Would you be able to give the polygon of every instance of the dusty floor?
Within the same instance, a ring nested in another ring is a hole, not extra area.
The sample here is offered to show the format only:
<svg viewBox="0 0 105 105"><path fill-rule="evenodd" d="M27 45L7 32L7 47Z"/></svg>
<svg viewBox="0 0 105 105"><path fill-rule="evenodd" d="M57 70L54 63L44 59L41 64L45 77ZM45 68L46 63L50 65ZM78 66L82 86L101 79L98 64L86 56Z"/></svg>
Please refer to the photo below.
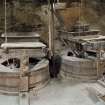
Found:
<svg viewBox="0 0 105 105"><path fill-rule="evenodd" d="M37 94L33 96L31 94L30 101L30 105L105 105L103 102L99 101L99 100L95 95L91 88L93 87L97 87L95 83L94 84L90 83L79 83L72 81L64 81L58 80L54 79L56 80L51 80L51 82L47 85L48 86L44 88L38 92L34 92ZM19 105L19 97L11 96L6 96L0 95L0 105Z"/></svg>

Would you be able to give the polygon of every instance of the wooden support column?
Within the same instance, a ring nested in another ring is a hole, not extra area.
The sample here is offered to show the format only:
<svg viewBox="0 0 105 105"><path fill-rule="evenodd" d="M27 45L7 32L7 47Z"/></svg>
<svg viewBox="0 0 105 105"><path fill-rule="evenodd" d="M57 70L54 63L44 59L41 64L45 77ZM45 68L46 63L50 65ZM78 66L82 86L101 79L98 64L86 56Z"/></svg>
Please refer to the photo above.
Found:
<svg viewBox="0 0 105 105"><path fill-rule="evenodd" d="M29 79L28 74L29 66L28 61L29 63L29 57L25 56L24 55L21 59L20 64L21 62L20 66L21 64L20 69L20 82L19 86L20 84L19 93L19 101L20 105L30 105L29 96L28 92L29 94Z"/></svg>
<svg viewBox="0 0 105 105"><path fill-rule="evenodd" d="M57 0L57 3L61 2L59 1L61 0Z"/></svg>
<svg viewBox="0 0 105 105"><path fill-rule="evenodd" d="M49 8L48 7L49 11L48 9L49 13L48 11L49 17L49 57L50 59L53 55L54 57L54 13L53 4L53 0L48 0L48 4Z"/></svg>

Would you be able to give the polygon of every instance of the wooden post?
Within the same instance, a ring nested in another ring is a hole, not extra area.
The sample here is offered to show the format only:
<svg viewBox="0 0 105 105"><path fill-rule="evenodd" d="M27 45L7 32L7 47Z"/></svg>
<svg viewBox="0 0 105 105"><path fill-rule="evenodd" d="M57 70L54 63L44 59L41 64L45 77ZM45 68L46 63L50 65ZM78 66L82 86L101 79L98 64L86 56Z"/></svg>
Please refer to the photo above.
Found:
<svg viewBox="0 0 105 105"><path fill-rule="evenodd" d="M29 89L29 81L28 72L29 68L28 64L29 60L29 56L28 58L25 54L22 58L21 56L21 61L20 74L20 82L19 95L19 99L20 105L30 105L29 98L29 93L28 95Z"/></svg>
<svg viewBox="0 0 105 105"><path fill-rule="evenodd" d="M54 52L54 15L53 4L53 0L48 0L48 4L49 8L48 7L49 11L48 9L49 13L49 58L51 58L53 56Z"/></svg>
<svg viewBox="0 0 105 105"><path fill-rule="evenodd" d="M97 80L99 78L100 74L99 75L100 69L100 49L98 49L97 52L97 65L96 63L97 71Z"/></svg>
<svg viewBox="0 0 105 105"><path fill-rule="evenodd" d="M59 1L61 0L57 0L57 3L61 2Z"/></svg>

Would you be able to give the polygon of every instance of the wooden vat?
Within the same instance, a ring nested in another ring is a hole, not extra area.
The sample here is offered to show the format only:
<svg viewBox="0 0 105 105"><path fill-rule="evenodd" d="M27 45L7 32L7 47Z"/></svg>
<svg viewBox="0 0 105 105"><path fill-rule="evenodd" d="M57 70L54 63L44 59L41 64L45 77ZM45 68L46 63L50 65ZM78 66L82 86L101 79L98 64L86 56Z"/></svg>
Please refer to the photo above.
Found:
<svg viewBox="0 0 105 105"><path fill-rule="evenodd" d="M98 60L86 59L80 58L69 56L63 55L62 58L62 64L61 68L60 75L62 78L71 79L75 79L81 81L96 81L105 71L105 67L104 69L105 65L105 61L104 60L96 61Z"/></svg>
<svg viewBox="0 0 105 105"><path fill-rule="evenodd" d="M5 43L1 45L2 51L1 50L0 68L0 91L1 93L10 94L15 94L17 95L22 92L29 92L34 89L35 90L37 90L45 86L48 82L50 78L49 73L49 61L45 58L46 54L44 51L44 50L46 47L47 46L40 42L17 42L13 43Z"/></svg>
<svg viewBox="0 0 105 105"><path fill-rule="evenodd" d="M29 71L26 75L22 76L28 78L28 90L31 91L32 89L36 89L36 90L41 88L45 86L48 82L50 78L49 75L49 61L45 59L42 59L42 60L37 63L39 64L37 64L31 69ZM4 94L19 94L20 88L21 77L20 76L20 72L18 71L9 70L8 68L2 65L0 65L0 92Z"/></svg>

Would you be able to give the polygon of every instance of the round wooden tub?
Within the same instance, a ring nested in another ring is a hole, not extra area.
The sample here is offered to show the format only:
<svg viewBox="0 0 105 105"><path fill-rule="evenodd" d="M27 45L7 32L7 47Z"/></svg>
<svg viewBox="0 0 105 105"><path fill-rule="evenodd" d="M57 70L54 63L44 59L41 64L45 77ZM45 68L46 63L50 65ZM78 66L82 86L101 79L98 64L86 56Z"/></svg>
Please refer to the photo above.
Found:
<svg viewBox="0 0 105 105"><path fill-rule="evenodd" d="M60 75L64 80L64 78L69 79L74 79L82 81L96 81L103 73L104 71L105 73L105 61L103 60L102 60L98 62L98 61L94 59L94 60L87 59L74 57L72 56L63 55L62 57L62 61Z"/></svg>
<svg viewBox="0 0 105 105"><path fill-rule="evenodd" d="M28 90L31 91L32 89L36 89L36 90L41 88L45 86L48 82L50 78L49 75L49 61L47 59L43 59L41 60L31 69L29 71L24 77L24 79L27 78L28 80ZM18 94L20 90L21 79L19 70L15 71L17 70L13 71L15 70L10 70L9 68L4 66L5 65L0 64L0 92L6 94Z"/></svg>

